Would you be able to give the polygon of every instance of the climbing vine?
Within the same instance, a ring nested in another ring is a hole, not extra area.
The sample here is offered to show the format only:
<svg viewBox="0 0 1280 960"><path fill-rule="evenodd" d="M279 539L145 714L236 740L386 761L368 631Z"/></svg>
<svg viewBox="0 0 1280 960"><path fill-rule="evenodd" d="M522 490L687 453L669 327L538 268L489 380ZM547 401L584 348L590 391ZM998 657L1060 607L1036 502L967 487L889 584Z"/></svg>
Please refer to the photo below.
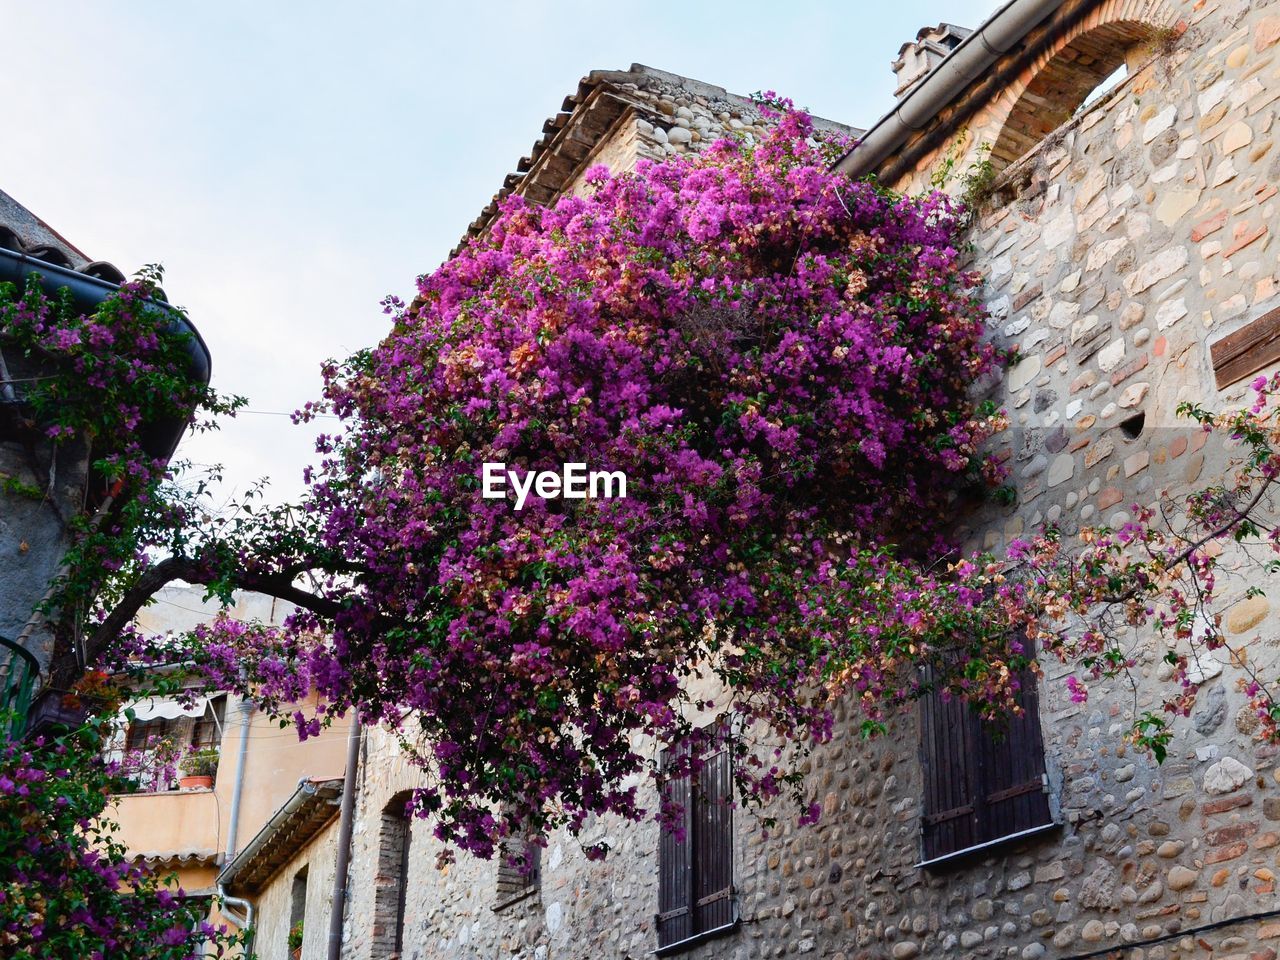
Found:
<svg viewBox="0 0 1280 960"><path fill-rule="evenodd" d="M159 271L148 270L137 280L123 285L91 314L78 311L68 291L48 296L35 276L26 287L0 283L0 411L6 439L27 451L27 477L1 476L3 494L43 503L64 530L70 548L63 568L38 611L52 627L59 642L53 675L42 679L54 691L77 674L77 649L83 626L115 601L115 585L151 563L151 550L169 545L193 522L202 485L178 487L175 468L146 449L147 430L165 421L208 429L212 417L233 412L241 401L223 397L191 377L186 361L186 337L172 325L172 314L154 303ZM68 690L69 706L88 711L83 725L22 741L0 743L0 953L7 957L123 956L167 960L220 953L235 940L206 923L207 901L194 901L130 857L116 836L107 804L122 772L103 758L103 741L119 700L100 691L81 702ZM67 511L67 500L59 496L60 470L73 474L77 460L89 460L84 502ZM8 713L0 715L0 730L22 729Z"/></svg>

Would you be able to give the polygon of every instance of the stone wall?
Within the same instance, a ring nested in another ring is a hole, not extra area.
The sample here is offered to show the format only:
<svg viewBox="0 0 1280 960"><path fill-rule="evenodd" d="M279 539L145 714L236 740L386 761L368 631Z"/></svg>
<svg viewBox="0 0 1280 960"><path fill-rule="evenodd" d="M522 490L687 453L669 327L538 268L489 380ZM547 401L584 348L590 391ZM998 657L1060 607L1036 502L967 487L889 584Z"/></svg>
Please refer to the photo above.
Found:
<svg viewBox="0 0 1280 960"><path fill-rule="evenodd" d="M622 118L618 128L606 139L565 187L564 193L578 193L585 187L583 177L591 165L602 163L614 171L632 169L638 159L661 160L668 156L694 153L730 133L760 137L769 125L757 105L745 98L734 96L719 88L646 68L635 80L616 84L617 90L635 104Z"/></svg>
<svg viewBox="0 0 1280 960"><path fill-rule="evenodd" d="M326 954L333 893L336 849L337 816L274 875L271 881L255 899L257 912L253 948L258 960L289 960L290 954L287 944L293 906L294 882L300 871L306 869L305 909L303 914L304 934L301 956L306 960L324 958Z"/></svg>
<svg viewBox="0 0 1280 960"><path fill-rule="evenodd" d="M1129 504L1209 482L1223 469L1223 454L1177 423L1173 408L1185 398L1220 407L1241 401L1243 384L1217 392L1207 345L1276 304L1277 253L1270 230L1280 163L1272 146L1280 80L1280 5L1188 0L1064 5L1063 16L1091 8L1071 29L1086 33L1117 17L1151 26L1151 43L1126 82L1006 169L973 227L974 265L988 280L987 296L1000 343L1018 346L1024 358L993 391L1013 416L1006 449L1020 497L1013 508L989 507L963 521L967 545L1002 550L1010 539L1049 520L1072 532L1084 524L1124 522ZM836 959L920 956L1070 958L1108 950L1143 960L1198 956L1275 958L1280 939L1274 872L1280 863L1280 786L1273 748L1256 742L1234 667L1214 659L1200 664L1201 697L1193 717L1175 720L1176 741L1163 766L1125 746L1123 736L1136 711L1159 704L1163 646L1155 637L1135 637L1137 689L1100 686L1085 705L1066 696L1062 671L1047 663L1040 701L1049 780L1061 826L1047 835L944 870L919 869L922 782L915 715L897 717L888 735L870 744L858 740L855 716L841 715L833 741L810 759L807 774L825 815L814 828L785 828L769 840L740 812L736 832L740 930L686 952L697 959L811 955ZM588 863L572 839L551 837L540 893L495 914L497 864L466 859L437 871L437 847L420 825L413 838L407 958L639 958L655 948L657 828L601 821L587 841L608 837L613 851L605 864ZM372 906L375 824L388 797L414 783L391 737L371 731L360 798L348 920L347 957L375 957L363 928ZM919 189L950 155L961 172L995 139L1032 76L1022 76L996 103L961 121L897 183ZM1241 566L1223 587L1228 640L1263 671L1274 668L1280 641L1267 597L1244 597L1247 583L1276 588Z"/></svg>

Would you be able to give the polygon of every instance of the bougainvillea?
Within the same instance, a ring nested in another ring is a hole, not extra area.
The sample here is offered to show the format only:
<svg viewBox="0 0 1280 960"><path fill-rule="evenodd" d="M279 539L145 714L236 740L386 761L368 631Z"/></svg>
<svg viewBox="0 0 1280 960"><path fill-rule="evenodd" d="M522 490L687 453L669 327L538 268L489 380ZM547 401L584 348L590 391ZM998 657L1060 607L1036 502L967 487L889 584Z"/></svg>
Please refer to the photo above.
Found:
<svg viewBox="0 0 1280 960"><path fill-rule="evenodd" d="M414 304L388 303L394 330L377 348L325 369L327 406L343 419L343 433L322 439L309 504L321 545L346 562L349 575L329 581L326 599L342 606L330 617L304 610L281 635L253 637L262 694L269 696L298 661L334 710L356 705L366 719L398 723L430 777L415 801L445 839L485 855L509 827L578 826L594 812L641 817L635 775L652 770L653 753L636 735L667 743L690 734L689 712L708 696L695 677L718 684L741 723L810 744L828 736L832 682L863 692L871 719L899 693L894 665L918 618L936 619L936 600L903 562L933 545L958 488L987 480L977 446L1000 423L993 411L974 408L970 387L996 368L973 278L961 269L960 212L940 193L911 199L834 174L805 114L790 111L758 146L724 141L697 158L642 164L633 175L588 171L586 192L543 209L512 198L489 233L421 282ZM579 464L628 477L627 497L514 501L482 497L483 466L492 461L522 473ZM739 783L754 798L773 796L792 772L773 758L747 751ZM849 617L875 617L877 635L849 630ZM983 667L973 678L1007 689L1006 675ZM905 552L903 560L878 544L890 539Z"/></svg>
<svg viewBox="0 0 1280 960"><path fill-rule="evenodd" d="M151 546L180 543L200 484L171 496L173 470L145 448L147 431L160 423L210 425L200 418L232 412L240 401L225 400L188 373L185 336L172 327L172 313L154 304L158 272L150 272L122 286L93 312L81 313L68 293L46 296L35 278L24 288L0 283L0 409L7 439L28 452L35 482L0 474L0 493L41 501L63 529L69 548L64 565L40 609L59 640L52 671L39 679L56 692L79 672L77 642L96 605L99 615L118 597L114 588L148 566ZM135 862L112 834L107 794L141 772L105 763L100 753L104 716L93 715L83 728L59 737L0 744L0 955L17 958L114 956L176 958L203 954L204 942L226 944L223 934L201 925L209 903L187 901ZM86 454L90 464L82 511L61 513L55 488ZM0 718L4 738L23 727L7 714Z"/></svg>
<svg viewBox="0 0 1280 960"><path fill-rule="evenodd" d="M183 960L198 956L221 956L234 940L207 922L208 902L186 898L185 892L132 861L114 832L106 810L116 771L102 756L104 721L95 719L63 736L0 745L0 941L0 955L17 960L76 957L94 958L127 957L139 960Z"/></svg>
<svg viewBox="0 0 1280 960"><path fill-rule="evenodd" d="M1005 425L1001 413L973 399L999 366L961 247L965 213L941 194L910 198L834 175L805 115L788 111L763 143L722 142L697 157L642 164L631 175L589 170L584 193L545 209L510 198L490 231L420 283L414 303L387 301L393 331L377 347L325 368L325 399L300 413L336 412L341 431L321 438L307 500L292 507L246 507L173 532L165 559L142 557L112 587L123 600L91 631L89 647L125 659L147 653L147 641L123 627L155 586L180 576L229 599L232 587L266 590L301 605L282 629L223 619L196 630L189 651L220 687L242 686L281 717L312 688L328 699L317 715L292 714L304 737L347 709L395 728L425 775L414 802L443 840L487 857L509 831L579 830L593 814L670 819L670 809L643 809L642 778L657 775L658 747L681 743L678 763L694 765L715 734L694 729L710 710L734 718L735 776L744 801L765 802L790 786L809 820L798 759L830 735L835 698L854 697L868 734L882 728L887 712L937 688L993 719L1009 711L1031 658L1028 640L1072 667L1071 696L1086 699L1089 683L1162 658L1174 686L1161 711L1134 710L1132 739L1161 756L1170 735L1167 715L1187 712L1195 694L1194 660L1226 646L1210 604L1223 540L1280 539L1256 519L1280 466L1267 401L1280 384L1261 382L1253 410L1215 416L1194 407L1184 413L1238 446L1244 459L1234 479L1163 507L1137 506L1123 530L1083 529L1072 542L1050 529L1014 544L1006 556L959 556L944 540L968 490L1000 482L983 442ZM485 497L486 464L521 478L569 463L627 476L627 497L553 497L554 483L521 501ZM1280 715L1265 683L1252 672L1244 679L1268 734ZM1183 507L1176 529L1156 522ZM1136 644L1133 629L1156 628Z"/></svg>
<svg viewBox="0 0 1280 960"><path fill-rule="evenodd" d="M11 283L0 284L0 374L5 434L30 451L30 472L40 484L28 484L14 477L0 476L0 491L45 502L65 529L69 550L60 576L43 608L61 642L54 672L56 681L74 680L62 667L78 662L69 647L95 602L100 609L116 599L113 587L124 573L146 565L151 547L180 548L185 528L198 521L191 509L208 481L195 481L182 490L173 483L179 469L146 447L156 431L186 424L196 432L214 428L216 417L235 413L244 400L224 396L191 375L187 352L190 335L174 327L174 308L160 306L155 299L162 271L151 266L106 298L90 313L78 308L68 290L49 296L34 275L23 289ZM59 514L54 488L62 470L74 472L76 459L88 454L89 466L82 511L68 515Z"/></svg>

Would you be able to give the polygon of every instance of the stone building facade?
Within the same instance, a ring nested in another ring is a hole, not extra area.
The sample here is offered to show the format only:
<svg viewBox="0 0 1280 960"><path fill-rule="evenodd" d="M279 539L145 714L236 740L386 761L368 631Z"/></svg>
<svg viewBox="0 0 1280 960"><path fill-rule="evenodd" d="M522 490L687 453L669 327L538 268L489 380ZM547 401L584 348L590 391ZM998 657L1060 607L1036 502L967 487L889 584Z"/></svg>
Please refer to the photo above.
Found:
<svg viewBox="0 0 1280 960"><path fill-rule="evenodd" d="M1270 0L1071 0L1041 5L1045 16L920 118L919 100L906 134L868 169L857 169L858 147L845 164L908 192L938 182L981 199L971 230L974 266L985 278L995 337L1023 357L991 391L1012 416L1006 451L1019 498L1013 506L988 505L958 520L966 546L1002 551L1010 539L1050 521L1070 533L1083 525L1124 523L1130 505L1209 483L1225 468L1223 458L1173 415L1183 399L1223 408L1242 401L1251 367L1271 370L1277 358L1265 350L1224 367L1223 338L1263 323L1279 302L1280 253L1271 233L1280 160L1274 146L1280 89L1280 5ZM1273 747L1260 743L1231 664L1209 659L1198 665L1199 703L1192 717L1175 719L1172 755L1160 766L1122 739L1135 714L1160 702L1162 640L1138 635L1136 689L1098 687L1087 704L1072 701L1054 664L1046 662L1038 708L1052 826L946 863L921 867L925 780L920 757L921 715L906 712L875 742L861 741L855 717L841 713L833 740L807 760L812 795L824 808L820 823L764 836L748 813L736 812L733 873L738 922L722 935L673 951L702 960L810 955L838 960L951 956L963 958L1216 957L1275 959L1280 940L1275 874L1280 868L1280 774ZM604 863L589 862L574 839L554 836L542 854L538 884L522 898L499 905L498 864L467 859L439 870L428 823L412 824L404 879L388 878L380 850L388 804L416 781L391 735L376 729L367 732L358 791L343 955L354 960L390 956L382 930L401 925L404 958L640 958L656 950L658 827L599 820L584 841L607 840L612 852ZM746 105L665 75L653 100L642 70L588 77L507 186L544 203L571 189L590 159L626 165L647 151L693 149L719 128L757 125ZM1269 605L1276 586L1241 565L1224 590L1225 630L1237 655L1274 670L1279 639ZM390 914L385 888L404 882L403 909ZM610 118L589 116L609 96L625 103ZM897 107L928 94L928 77L912 84Z"/></svg>
<svg viewBox="0 0 1280 960"><path fill-rule="evenodd" d="M257 960L290 960L297 957L325 957L333 898L339 809L343 788L343 778L305 778L251 840L224 867L219 877L226 891L234 896L252 898L256 907L250 948Z"/></svg>

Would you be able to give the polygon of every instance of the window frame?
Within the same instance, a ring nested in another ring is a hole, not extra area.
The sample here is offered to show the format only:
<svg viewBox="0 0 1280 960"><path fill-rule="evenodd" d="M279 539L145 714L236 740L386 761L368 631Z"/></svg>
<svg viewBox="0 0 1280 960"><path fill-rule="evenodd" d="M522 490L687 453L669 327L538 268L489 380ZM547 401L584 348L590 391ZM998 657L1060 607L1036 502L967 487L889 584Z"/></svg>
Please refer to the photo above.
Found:
<svg viewBox="0 0 1280 960"><path fill-rule="evenodd" d="M935 868L969 858L987 850L1058 830L1061 826L1049 781L1040 712L1037 674L1029 669L1020 673L1021 686L1017 698L1023 710L1021 717L1011 717L1002 739L993 739L990 726L965 704L953 699L946 701L933 690L920 699L919 722L919 752L922 775L922 794L917 868ZM971 841L954 847L931 836L930 828L967 814ZM1000 785L997 775L1012 778L1013 763L1003 768L995 754L1020 748L1021 782ZM961 803L939 809L936 802L945 788L950 790L953 798L959 785ZM1003 817L1026 825L1005 831L1000 827ZM1025 797L1020 810L1010 810L1007 804ZM937 747L944 741L953 752L945 753Z"/></svg>
<svg viewBox="0 0 1280 960"><path fill-rule="evenodd" d="M660 752L660 789L682 808L683 839L660 827L658 851L658 909L654 919L659 944L653 954L663 957L683 952L703 942L734 932L741 924L736 882L736 851L733 810L733 750L729 731L723 730L716 735L720 747L705 758L698 772L695 788L693 770L672 778L665 773L672 763L672 751L688 752L687 743ZM679 917L687 917L687 935L663 944L664 924ZM707 862L708 847L704 837L709 827L719 835L710 842L720 846L719 857ZM697 929L702 909L714 906L706 928ZM713 802L723 809L708 815L708 787L717 798ZM723 883L718 889L706 892L707 883ZM678 866L668 867L668 858L678 858ZM671 883L679 878L679 889L671 891ZM684 903L670 902L672 896ZM676 869L684 874L677 878Z"/></svg>

